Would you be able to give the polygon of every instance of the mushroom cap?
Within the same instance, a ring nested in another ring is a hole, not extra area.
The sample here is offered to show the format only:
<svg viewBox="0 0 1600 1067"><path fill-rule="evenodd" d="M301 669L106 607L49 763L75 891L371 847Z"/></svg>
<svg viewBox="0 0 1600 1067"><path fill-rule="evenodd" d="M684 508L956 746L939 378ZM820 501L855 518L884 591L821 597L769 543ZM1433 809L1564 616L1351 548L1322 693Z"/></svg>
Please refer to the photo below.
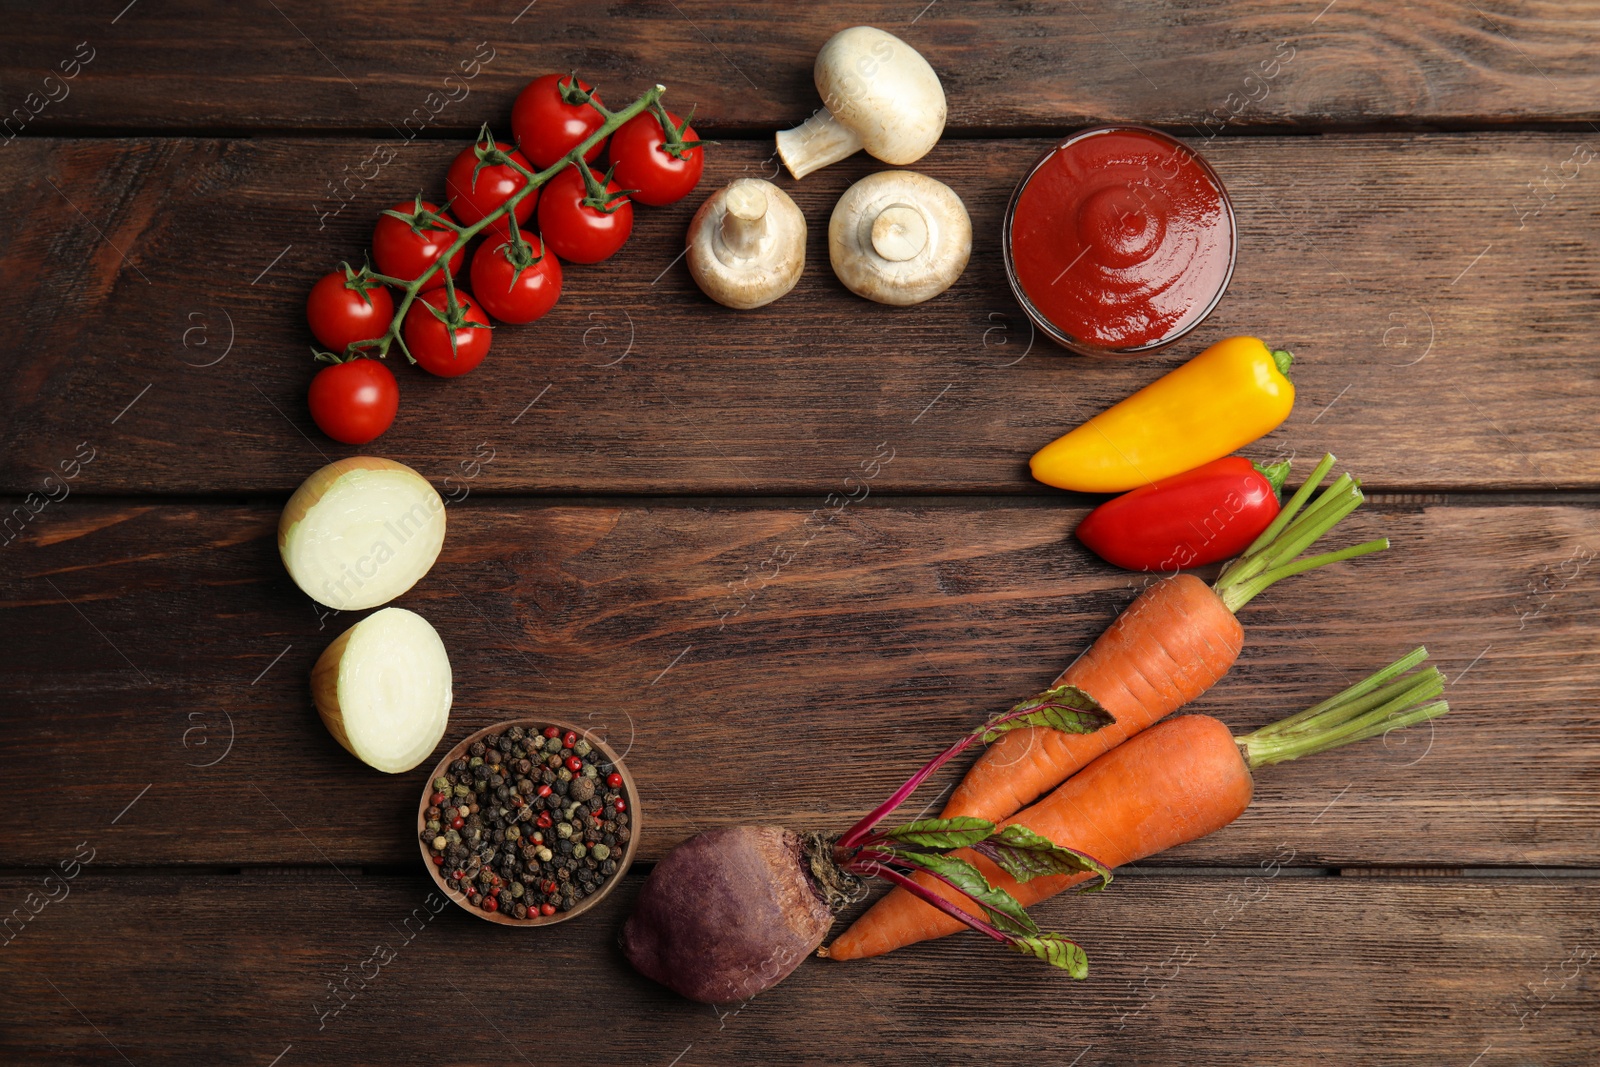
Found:
<svg viewBox="0 0 1600 1067"><path fill-rule="evenodd" d="M819 95L836 120L855 131L868 153L887 163L901 167L919 160L938 142L946 123L947 105L937 74L917 51L901 39L871 26L858 26L838 32L819 50L814 67L814 79Z"/></svg>
<svg viewBox="0 0 1600 1067"><path fill-rule="evenodd" d="M716 191L699 207L688 229L687 261L692 276L701 289L714 300L733 309L749 309L762 306L790 292L804 269L806 225L802 212L785 191L760 178L741 178ZM730 245L728 231L736 232L742 239Z"/></svg>
<svg viewBox="0 0 1600 1067"><path fill-rule="evenodd" d="M885 171L868 176L850 187L836 204L829 225L830 261L839 280L855 294L881 303L904 306L922 302L946 290L963 272L971 252L971 222L959 197L945 184L913 171Z"/></svg>

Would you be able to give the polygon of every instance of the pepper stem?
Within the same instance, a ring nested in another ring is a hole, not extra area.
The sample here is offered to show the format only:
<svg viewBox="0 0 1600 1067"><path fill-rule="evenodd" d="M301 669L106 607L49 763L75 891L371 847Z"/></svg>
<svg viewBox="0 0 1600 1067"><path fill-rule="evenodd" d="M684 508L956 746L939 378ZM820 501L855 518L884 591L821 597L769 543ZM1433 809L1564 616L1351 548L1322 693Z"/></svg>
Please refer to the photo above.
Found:
<svg viewBox="0 0 1600 1067"><path fill-rule="evenodd" d="M1292 466L1292 460L1287 460L1279 463L1265 465L1253 464L1255 470L1265 478L1273 490L1274 494L1281 497L1282 490Z"/></svg>
<svg viewBox="0 0 1600 1067"><path fill-rule="evenodd" d="M1294 360L1292 351L1284 349L1272 349L1271 355L1280 373L1287 377Z"/></svg>

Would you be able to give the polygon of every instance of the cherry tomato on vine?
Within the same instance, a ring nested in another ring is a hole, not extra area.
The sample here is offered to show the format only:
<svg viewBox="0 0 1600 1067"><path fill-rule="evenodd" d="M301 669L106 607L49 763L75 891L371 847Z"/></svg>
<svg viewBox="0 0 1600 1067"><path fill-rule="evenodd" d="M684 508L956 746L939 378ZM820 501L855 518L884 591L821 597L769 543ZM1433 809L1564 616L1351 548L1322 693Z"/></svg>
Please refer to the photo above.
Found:
<svg viewBox="0 0 1600 1067"><path fill-rule="evenodd" d="M531 170L528 160L507 143L482 141L463 150L452 163L447 173L446 187L452 213L459 222L470 226L502 207L509 198L526 185L527 179L509 163L498 161L502 155ZM537 188L522 198L513 210L520 227L532 216L539 194ZM509 225L502 216L483 231L488 237L510 238Z"/></svg>
<svg viewBox="0 0 1600 1067"><path fill-rule="evenodd" d="M358 445L368 443L389 429L397 412L399 395L397 383L387 366L372 358L355 358L323 367L312 380L308 397L311 414L318 427L329 437L346 444Z"/></svg>
<svg viewBox="0 0 1600 1067"><path fill-rule="evenodd" d="M561 269L556 255L544 247L536 234L526 237L532 255L540 258L519 270L509 257L513 247L507 242L485 241L475 253L470 268L471 285L479 303L493 318L512 324L529 324L546 314L557 301L561 290Z"/></svg>
<svg viewBox="0 0 1600 1067"><path fill-rule="evenodd" d="M664 146L669 139L657 115L646 111L625 122L610 138L608 151L614 179L620 187L635 191L629 193L633 201L659 207L677 202L689 194L700 180L703 168L703 149L699 146L680 148L676 156ZM668 117L678 134L673 140L679 144L696 142L698 138L694 130L675 114L668 112Z"/></svg>
<svg viewBox="0 0 1600 1067"><path fill-rule="evenodd" d="M578 167L570 166L565 168L543 187L538 213L538 225L546 247L565 260L580 263L596 263L608 258L621 248L631 233L633 218L633 206L625 196L611 201L611 212L603 212L582 202L588 194ZM618 194L622 188L613 181L605 185L607 195Z"/></svg>
<svg viewBox="0 0 1600 1067"><path fill-rule="evenodd" d="M519 95L513 106L512 127L519 148L540 170L550 167L604 124L604 116L586 101L591 98L596 105L603 103L590 85L570 75L548 74L534 80ZM604 145L601 141L585 154L585 160L592 160L598 156Z"/></svg>
<svg viewBox="0 0 1600 1067"><path fill-rule="evenodd" d="M335 353L342 354L351 343L381 337L388 330L394 311L392 298L385 286L367 279L347 267L343 270L328 273L314 285L307 298L306 312L311 331L321 344Z"/></svg>
<svg viewBox="0 0 1600 1067"><path fill-rule="evenodd" d="M402 331L406 347L423 369L437 376L452 377L467 373L480 364L489 350L491 337L488 318L469 294L458 287L455 291L457 306L453 312L448 308L448 291L443 289L431 290L418 296L407 312ZM434 313L435 309L451 320L448 325ZM451 342L452 333L455 339L454 351Z"/></svg>
<svg viewBox="0 0 1600 1067"><path fill-rule="evenodd" d="M373 238L373 256L378 272L388 276L411 282L439 259L457 238L456 233L442 226L422 228L389 214L381 214L375 228ZM435 204L419 201L394 205L391 210L410 216L418 210L448 218ZM445 285L443 271L436 271L423 286L424 292ZM453 276L460 268L465 252L458 250L447 266Z"/></svg>

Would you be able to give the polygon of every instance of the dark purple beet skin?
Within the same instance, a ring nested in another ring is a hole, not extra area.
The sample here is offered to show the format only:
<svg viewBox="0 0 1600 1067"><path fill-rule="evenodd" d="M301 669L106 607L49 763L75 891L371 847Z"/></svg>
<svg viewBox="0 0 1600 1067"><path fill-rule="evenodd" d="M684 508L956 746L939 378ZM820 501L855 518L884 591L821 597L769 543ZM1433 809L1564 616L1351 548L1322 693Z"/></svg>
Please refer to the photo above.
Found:
<svg viewBox="0 0 1600 1067"><path fill-rule="evenodd" d="M802 836L779 826L718 828L675 846L653 869L621 934L622 949L638 971L688 998L705 1003L722 1004L746 1000L780 982L821 945L834 917L809 874Z"/></svg>

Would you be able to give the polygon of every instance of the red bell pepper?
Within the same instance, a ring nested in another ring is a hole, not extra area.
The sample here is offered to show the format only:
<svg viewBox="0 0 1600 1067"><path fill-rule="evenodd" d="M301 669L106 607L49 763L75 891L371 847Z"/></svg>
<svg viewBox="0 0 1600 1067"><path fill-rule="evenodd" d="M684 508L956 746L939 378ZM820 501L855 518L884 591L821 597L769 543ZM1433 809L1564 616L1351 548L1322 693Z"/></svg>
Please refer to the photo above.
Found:
<svg viewBox="0 0 1600 1067"><path fill-rule="evenodd" d="M1278 492L1290 469L1288 461L1260 468L1245 458L1232 455L1125 493L1095 508L1077 527L1076 535L1085 546L1110 563L1129 570L1174 571L1229 559L1239 555L1267 528L1280 511Z"/></svg>

